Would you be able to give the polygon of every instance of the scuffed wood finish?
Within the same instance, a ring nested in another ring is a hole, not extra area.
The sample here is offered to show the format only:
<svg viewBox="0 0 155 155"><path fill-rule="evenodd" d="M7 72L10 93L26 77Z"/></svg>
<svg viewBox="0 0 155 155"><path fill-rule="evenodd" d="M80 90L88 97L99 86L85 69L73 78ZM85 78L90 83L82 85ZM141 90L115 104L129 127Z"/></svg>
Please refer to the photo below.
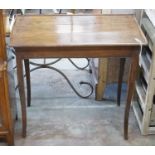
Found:
<svg viewBox="0 0 155 155"><path fill-rule="evenodd" d="M133 16L104 16L78 16L74 15L68 16L60 15L62 16L58 16L17 16L17 18L11 36L11 46L18 47L42 47L73 46L99 46L99 45L103 46L108 45L112 46L121 45L138 45L134 38L141 39L142 43L146 42L145 38L142 35L141 31L137 28L137 24Z"/></svg>
<svg viewBox="0 0 155 155"><path fill-rule="evenodd" d="M129 15L123 16L108 16L110 15L102 16L67 16L61 15L63 16L18 16L14 26L13 31L11 35L11 46L15 48L16 52L17 60L17 70L19 85L19 92L21 100L22 112L23 133L22 134L24 137L26 134L26 105L24 88L23 67L22 61L25 59L36 58L59 58L57 57L66 58L80 58L85 57L92 58L115 57L128 57L132 59L131 69L129 77L128 88L127 100L125 113L124 124L124 138L127 139L128 137L128 125L129 113L131 102L132 95L134 90L134 84L136 73L138 58L137 56L139 52L139 44L134 38L140 39L143 45L147 44L146 40L136 21L134 17Z"/></svg>

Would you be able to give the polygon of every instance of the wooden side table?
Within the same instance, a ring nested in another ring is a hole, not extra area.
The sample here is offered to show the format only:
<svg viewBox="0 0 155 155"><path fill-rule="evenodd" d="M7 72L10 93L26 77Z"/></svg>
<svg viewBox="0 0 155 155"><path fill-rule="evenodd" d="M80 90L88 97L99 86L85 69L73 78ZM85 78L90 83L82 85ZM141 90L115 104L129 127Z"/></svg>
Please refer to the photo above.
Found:
<svg viewBox="0 0 155 155"><path fill-rule="evenodd" d="M128 137L128 123L130 107L134 89L137 69L138 65L139 49L140 51L139 43L134 39L137 38L142 41L142 45L148 44L145 38L134 17L130 15L111 15L101 16L103 15L95 16L85 16L73 15L69 16L61 15L55 15L53 16L18 16L15 23L11 36L11 46L15 48L16 52L17 64L17 72L19 84L19 92L21 101L23 129L22 132L23 137L27 136L26 135L26 106L24 86L23 71L23 60L26 60L29 64L29 59L34 58L81 58L86 57L90 58L119 57L123 58L127 57L131 58L130 70L129 75L128 85L127 100L125 109L124 124L124 138L127 139Z"/></svg>

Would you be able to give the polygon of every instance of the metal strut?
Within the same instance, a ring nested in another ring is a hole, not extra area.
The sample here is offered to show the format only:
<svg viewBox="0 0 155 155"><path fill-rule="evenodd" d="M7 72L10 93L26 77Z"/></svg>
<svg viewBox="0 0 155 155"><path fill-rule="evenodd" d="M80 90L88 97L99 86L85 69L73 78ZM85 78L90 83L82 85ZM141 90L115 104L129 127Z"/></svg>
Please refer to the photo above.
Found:
<svg viewBox="0 0 155 155"><path fill-rule="evenodd" d="M72 63L70 64L74 65L77 69L82 70L86 69L89 65L89 59L88 58L84 58L87 60L87 65L83 67L80 67L75 64L69 57L68 60Z"/></svg>
<svg viewBox="0 0 155 155"><path fill-rule="evenodd" d="M52 62L48 63L46 63L46 59L44 59L44 64L37 63L30 61L29 62L31 65L38 66L38 67L42 65L44 65L48 66L56 63L62 59L63 58L58 58L58 59ZM30 71L31 73L31 70Z"/></svg>
<svg viewBox="0 0 155 155"><path fill-rule="evenodd" d="M80 70L82 70L86 69L89 65L89 59L88 58L84 58L87 60L87 63L84 67L80 67L73 62L74 61L70 59L72 58L67 58L72 65L76 68ZM48 63L46 63L46 59L44 59L44 64L44 65L48 65L46 66L52 65L56 63L62 59L63 58L58 58L58 59L52 62ZM43 64L37 63L30 61L29 62L30 64L35 66L39 66L43 65Z"/></svg>
<svg viewBox="0 0 155 155"><path fill-rule="evenodd" d="M85 96L81 94L77 91L73 85L69 80L65 74L58 69L54 67L50 66L51 65L55 64L56 63L62 59L63 58L59 58L54 61L49 63L46 63L46 59L44 59L44 63L43 64L37 63L30 61L29 62L31 65L38 66L30 70L30 72L34 71L38 69L45 68L54 70L60 74L65 78L67 82L75 93L80 97L83 98L87 98L92 95L93 91L93 86L88 82L81 81L79 84L82 85L84 84L89 86L91 90L89 94ZM68 59L70 63L71 61L71 64L75 66L77 69L82 70L86 69L89 65L89 60L88 58L84 58L87 60L87 64L83 67L80 67L73 62L69 57ZM14 54L15 54L15 50L13 49L11 49L13 53ZM15 89L19 88L18 87L18 85L17 85ZM14 70L16 67L15 65ZM26 76L25 74L24 77Z"/></svg>
<svg viewBox="0 0 155 155"><path fill-rule="evenodd" d="M91 90L89 94L85 96L81 94L77 91L73 85L69 80L65 74L58 69L57 68L45 65L41 65L35 68L31 69L31 72L36 70L39 69L44 68L51 69L57 72L63 76L72 89L79 97L83 98L87 98L92 95L93 91L93 86L88 82L81 81L79 84L82 85L84 84L89 86ZM25 78L25 75L24 76Z"/></svg>
<svg viewBox="0 0 155 155"><path fill-rule="evenodd" d="M81 81L79 84L81 85L84 84L89 86L91 90L90 94L89 94L85 96L81 94L77 91L73 85L69 80L65 74L58 69L54 67L53 67L49 65L54 65L52 64L56 63L62 59L63 58L58 58L58 59L52 62L48 63L46 63L46 59L44 59L44 63L42 64L39 63L35 63L31 61L29 62L31 65L38 66L30 70L30 72L37 70L37 69L46 68L54 70L63 76L66 80L72 89L79 97L83 98L87 98L92 95L93 91L93 87L89 82L85 82ZM86 69L89 65L89 60L88 58L84 58L87 60L87 64L83 67L80 67L73 62L69 57L68 60L72 63L70 64L74 65L77 69L82 70Z"/></svg>

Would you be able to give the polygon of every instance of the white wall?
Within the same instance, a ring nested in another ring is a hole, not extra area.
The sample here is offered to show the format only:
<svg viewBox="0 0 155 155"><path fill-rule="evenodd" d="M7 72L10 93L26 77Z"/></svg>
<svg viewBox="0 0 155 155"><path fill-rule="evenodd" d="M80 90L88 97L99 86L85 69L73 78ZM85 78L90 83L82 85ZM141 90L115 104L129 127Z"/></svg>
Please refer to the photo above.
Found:
<svg viewBox="0 0 155 155"><path fill-rule="evenodd" d="M135 14L135 9L103 9L102 12L104 14Z"/></svg>
<svg viewBox="0 0 155 155"><path fill-rule="evenodd" d="M135 9L112 9L111 12L113 14L135 14Z"/></svg>

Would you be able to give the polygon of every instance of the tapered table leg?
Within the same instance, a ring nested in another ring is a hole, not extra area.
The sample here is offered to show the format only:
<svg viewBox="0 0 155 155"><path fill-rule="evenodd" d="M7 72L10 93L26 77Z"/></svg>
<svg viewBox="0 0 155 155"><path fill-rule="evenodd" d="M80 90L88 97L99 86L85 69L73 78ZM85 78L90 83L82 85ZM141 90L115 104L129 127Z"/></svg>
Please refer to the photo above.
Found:
<svg viewBox="0 0 155 155"><path fill-rule="evenodd" d="M138 65L138 61L139 55L137 51L135 51L135 52L131 58L131 62L129 75L128 84L127 99L126 108L125 106L124 122L124 139L126 139L127 141L128 137L128 126L129 116L129 112L130 110L132 97L134 92L135 84L136 77L137 73Z"/></svg>
<svg viewBox="0 0 155 155"><path fill-rule="evenodd" d="M30 75L30 71L29 60L27 59L24 60L25 68L26 77L27 91L27 106L30 107L31 103L31 86Z"/></svg>
<svg viewBox="0 0 155 155"><path fill-rule="evenodd" d="M16 56L17 66L17 75L18 79L19 91L20 100L21 104L22 120L22 136L25 137L26 137L27 120L26 113L26 105L25 96L24 85L24 81L23 66L22 59L16 55L17 57Z"/></svg>
<svg viewBox="0 0 155 155"><path fill-rule="evenodd" d="M120 62L119 73L118 82L117 95L117 105L120 106L121 94L122 88L122 84L124 72L124 69L126 58L120 58Z"/></svg>

